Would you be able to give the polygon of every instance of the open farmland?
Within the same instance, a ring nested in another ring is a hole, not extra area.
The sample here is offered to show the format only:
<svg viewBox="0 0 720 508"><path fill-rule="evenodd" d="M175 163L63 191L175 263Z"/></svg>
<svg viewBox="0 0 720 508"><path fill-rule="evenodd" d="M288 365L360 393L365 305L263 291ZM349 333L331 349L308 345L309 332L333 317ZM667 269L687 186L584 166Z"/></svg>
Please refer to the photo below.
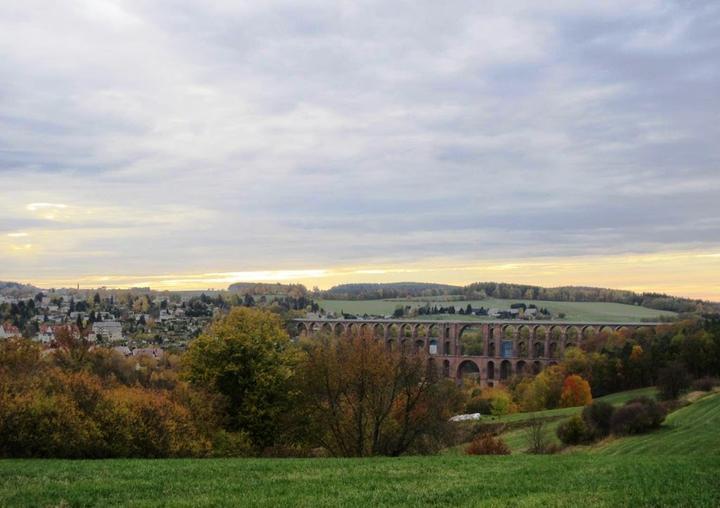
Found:
<svg viewBox="0 0 720 508"><path fill-rule="evenodd" d="M418 299L351 300L318 300L319 305L326 311L338 313L342 312L360 315L391 315L398 306L409 306L416 308L427 304L447 307L451 305L455 306L457 310L464 309L469 304L476 309L482 307L486 308L509 309L511 304L518 303L533 304L540 308L546 308L555 316L561 313L565 313L565 319L569 321L630 322L642 320L652 320L661 317L676 317L676 313L668 311L663 311L625 304L602 302L564 302L533 300L509 300L488 298L481 300L471 300L449 301L441 299L422 300ZM487 318L472 316L437 314L432 316L423 316L423 319L463 319L482 320Z"/></svg>

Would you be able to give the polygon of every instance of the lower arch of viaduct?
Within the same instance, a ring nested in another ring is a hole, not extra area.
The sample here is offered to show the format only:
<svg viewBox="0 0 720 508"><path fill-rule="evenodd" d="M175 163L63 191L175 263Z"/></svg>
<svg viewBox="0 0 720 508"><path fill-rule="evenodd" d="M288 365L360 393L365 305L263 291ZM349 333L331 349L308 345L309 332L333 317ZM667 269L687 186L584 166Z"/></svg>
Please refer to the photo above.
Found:
<svg viewBox="0 0 720 508"><path fill-rule="evenodd" d="M546 367L558 363L567 348L581 344L583 340L602 332L616 332L657 326L661 323L604 323L544 321L540 322L494 321L475 322L461 321L370 320L324 320L298 319L293 322L295 336L311 336L323 333L340 336L352 333L371 333L379 340L383 340L388 348L410 348L424 351L439 364L445 376L460 380L466 375L477 377L483 386L491 386L518 374L531 373L536 374Z"/></svg>

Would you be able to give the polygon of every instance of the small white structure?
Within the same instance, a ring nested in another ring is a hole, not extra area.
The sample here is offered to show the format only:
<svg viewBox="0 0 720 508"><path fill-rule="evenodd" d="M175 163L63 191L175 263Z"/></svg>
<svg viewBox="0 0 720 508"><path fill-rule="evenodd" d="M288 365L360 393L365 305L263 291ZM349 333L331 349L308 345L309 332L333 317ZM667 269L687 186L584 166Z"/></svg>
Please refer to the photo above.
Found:
<svg viewBox="0 0 720 508"><path fill-rule="evenodd" d="M93 324L92 331L95 336L105 338L110 341L119 341L123 339L121 323L116 321L101 321Z"/></svg>
<svg viewBox="0 0 720 508"><path fill-rule="evenodd" d="M113 348L113 350L127 357L132 355L132 351L126 346L118 346Z"/></svg>
<svg viewBox="0 0 720 508"><path fill-rule="evenodd" d="M155 358L159 358L164 355L164 351L160 348L137 348L132 351L132 356L136 357L143 356Z"/></svg>
<svg viewBox="0 0 720 508"><path fill-rule="evenodd" d="M481 418L481 414L479 413L474 413L470 414L466 414L458 415L451 417L449 421L452 422L456 422L469 421L480 420Z"/></svg>
<svg viewBox="0 0 720 508"><path fill-rule="evenodd" d="M35 340L44 344L51 344L54 340L55 336L54 335L54 331L52 327L47 325L41 325L38 333L35 338Z"/></svg>
<svg viewBox="0 0 720 508"><path fill-rule="evenodd" d="M13 337L19 338L22 336L18 328L12 325L0 325L0 339L15 338Z"/></svg>

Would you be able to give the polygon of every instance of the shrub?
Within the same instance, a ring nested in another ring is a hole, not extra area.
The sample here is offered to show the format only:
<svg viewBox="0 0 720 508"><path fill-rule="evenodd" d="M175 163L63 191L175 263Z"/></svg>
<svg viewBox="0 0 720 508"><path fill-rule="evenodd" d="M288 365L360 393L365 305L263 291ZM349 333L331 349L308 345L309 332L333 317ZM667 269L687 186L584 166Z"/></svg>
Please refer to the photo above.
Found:
<svg viewBox="0 0 720 508"><path fill-rule="evenodd" d="M495 416L507 415L513 413L517 411L516 407L513 403L510 397L499 397L492 400L491 405L491 414Z"/></svg>
<svg viewBox="0 0 720 508"><path fill-rule="evenodd" d="M601 401L594 401L593 403L585 407L582 412L582 418L589 430L595 439L607 436L610 433L611 421L614 411L614 407L609 403Z"/></svg>
<svg viewBox="0 0 720 508"><path fill-rule="evenodd" d="M491 387L483 389L479 394L475 389L472 397L465 407L465 412L470 413L474 413L478 412L484 415L493 414L491 415L498 416L516 412L519 409L513 401L512 395L508 389L504 387Z"/></svg>
<svg viewBox="0 0 720 508"><path fill-rule="evenodd" d="M659 402L660 407L664 410L666 414L668 414L677 410L690 404L691 403L684 399L672 399L670 400L664 400Z"/></svg>
<svg viewBox="0 0 720 508"><path fill-rule="evenodd" d="M658 371L657 385L661 397L666 400L677 399L681 392L689 387L690 383L689 376L684 366L678 362L674 362Z"/></svg>
<svg viewBox="0 0 720 508"><path fill-rule="evenodd" d="M585 443L591 441L591 438L589 430L583 419L578 415L576 415L559 425L556 432L558 437L564 444L571 445L575 445Z"/></svg>
<svg viewBox="0 0 720 508"><path fill-rule="evenodd" d="M251 440L246 432L228 432L220 429L212 438L212 457L244 457L253 456L254 451Z"/></svg>
<svg viewBox="0 0 720 508"><path fill-rule="evenodd" d="M471 455L509 455L511 452L507 444L500 438L494 437L488 433L475 438L465 450L466 454Z"/></svg>
<svg viewBox="0 0 720 508"><path fill-rule="evenodd" d="M203 457L211 454L212 447L211 438L220 428L219 396L192 388L177 380L176 371L155 361L159 374L154 383L162 389L150 389L126 367L130 364L119 355L102 350L98 352L71 348L58 358L51 354L42 357L37 346L27 340L19 341L0 341L0 457L91 458L124 457ZM216 440L221 454L246 454L241 439L231 436ZM138 372L149 372L146 381L151 384L149 369L138 369ZM123 386L124 380L133 386Z"/></svg>
<svg viewBox="0 0 720 508"><path fill-rule="evenodd" d="M517 412L517 407L512 400L512 396L508 390L503 388L496 387L483 390L481 397L487 400L490 402L490 411L492 415L499 416Z"/></svg>
<svg viewBox="0 0 720 508"><path fill-rule="evenodd" d="M140 388L121 387L108 391L105 410L102 414L103 425L112 456L133 457L180 457L209 455L211 446L210 441L204 437L195 425L192 416L187 408L171 400L166 392L145 390Z"/></svg>
<svg viewBox="0 0 720 508"><path fill-rule="evenodd" d="M40 390L29 390L12 397L3 397L0 401L0 456L5 457L46 458L55 457L76 458L97 456L98 450L102 448L102 437L98 428L92 421L87 420L74 402L66 395L49 395Z"/></svg>
<svg viewBox="0 0 720 508"><path fill-rule="evenodd" d="M492 400L486 399L479 397L475 397L469 401L466 405L465 410L466 413L479 413L483 415L487 415L491 413L492 409Z"/></svg>
<svg viewBox="0 0 720 508"><path fill-rule="evenodd" d="M564 380L560 403L561 407L568 407L583 406L590 403L592 400L591 390L588 382L578 375L570 375Z"/></svg>
<svg viewBox="0 0 720 508"><path fill-rule="evenodd" d="M643 433L659 427L665 418L666 412L658 403L651 399L644 397L645 398L636 399L629 401L622 407L615 410L611 420L611 429L613 434L620 435L626 435Z"/></svg>
<svg viewBox="0 0 720 508"><path fill-rule="evenodd" d="M526 429L526 436L528 444L528 452L534 454L543 454L548 452L549 446L544 420L537 418L530 419L530 422Z"/></svg>
<svg viewBox="0 0 720 508"><path fill-rule="evenodd" d="M704 377L694 381L692 385L692 389L698 391L711 391L716 386L720 385L720 379L712 377Z"/></svg>
<svg viewBox="0 0 720 508"><path fill-rule="evenodd" d="M495 436L499 435L509 429L507 424L498 422L486 423L481 422L473 426L472 431L472 435L476 437L481 435L485 435L487 434Z"/></svg>

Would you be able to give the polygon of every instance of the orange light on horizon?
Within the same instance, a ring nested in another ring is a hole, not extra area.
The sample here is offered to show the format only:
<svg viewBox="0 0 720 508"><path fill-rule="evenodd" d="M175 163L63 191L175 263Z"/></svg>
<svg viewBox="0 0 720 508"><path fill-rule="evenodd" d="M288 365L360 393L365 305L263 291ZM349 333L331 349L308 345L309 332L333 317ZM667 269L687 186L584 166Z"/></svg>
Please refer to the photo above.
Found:
<svg viewBox="0 0 720 508"><path fill-rule="evenodd" d="M655 292L700 299L720 300L720 252L673 252L666 253L554 258L535 258L508 260L489 260L473 263L451 262L447 260L431 259L398 265L361 266L178 274L132 275L81 275L74 277L29 279L31 283L43 287L73 287L78 283L85 288L105 286L119 289L148 286L160 290L184 290L225 289L234 282L302 283L308 287L319 286L322 290L341 283L371 283L416 281L463 285L480 281L508 282L548 287L565 286L590 286L646 292Z"/></svg>

